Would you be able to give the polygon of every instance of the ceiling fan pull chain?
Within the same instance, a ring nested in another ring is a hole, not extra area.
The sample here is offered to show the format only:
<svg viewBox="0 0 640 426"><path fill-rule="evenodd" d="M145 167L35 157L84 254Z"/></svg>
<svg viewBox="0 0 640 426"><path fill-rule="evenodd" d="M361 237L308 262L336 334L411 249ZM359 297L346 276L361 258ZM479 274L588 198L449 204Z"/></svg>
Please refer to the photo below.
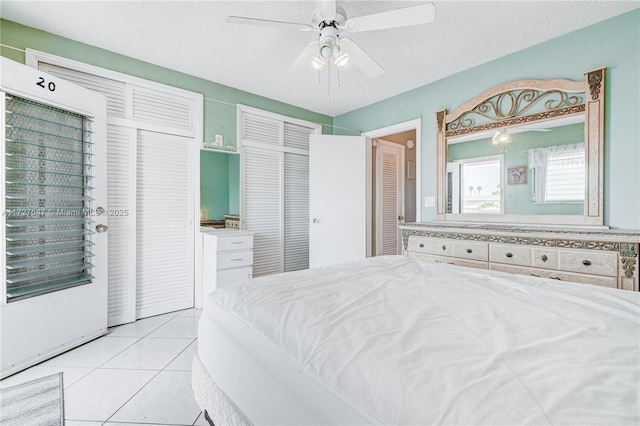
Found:
<svg viewBox="0 0 640 426"><path fill-rule="evenodd" d="M331 66L330 62L328 60L329 63L327 67L328 75L328 97L327 101L330 102L331 100Z"/></svg>

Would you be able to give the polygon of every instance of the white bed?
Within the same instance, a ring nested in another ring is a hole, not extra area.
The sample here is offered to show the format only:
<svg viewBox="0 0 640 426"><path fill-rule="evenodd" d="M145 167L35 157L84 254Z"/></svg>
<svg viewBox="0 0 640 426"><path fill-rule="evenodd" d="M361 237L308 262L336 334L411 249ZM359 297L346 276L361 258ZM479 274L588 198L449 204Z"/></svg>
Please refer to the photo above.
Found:
<svg viewBox="0 0 640 426"><path fill-rule="evenodd" d="M640 424L640 293L439 264L398 256L391 256L255 279L220 289L208 296L199 326L199 348L194 360L193 383L195 398L216 424L568 424Z"/></svg>

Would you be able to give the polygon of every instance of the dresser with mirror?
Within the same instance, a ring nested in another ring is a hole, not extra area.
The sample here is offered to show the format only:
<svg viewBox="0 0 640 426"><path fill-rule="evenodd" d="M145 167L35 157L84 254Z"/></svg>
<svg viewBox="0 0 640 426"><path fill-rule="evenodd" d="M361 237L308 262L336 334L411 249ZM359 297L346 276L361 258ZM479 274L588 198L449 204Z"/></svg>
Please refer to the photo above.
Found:
<svg viewBox="0 0 640 426"><path fill-rule="evenodd" d="M638 291L638 260L640 230L609 230L604 221L603 204L605 85L606 68L585 71L583 80L554 79L548 80L520 80L501 84L485 91L451 111L436 111L436 145L437 149L436 184L436 214L433 222L401 225L405 254L437 262L523 274L629 290Z"/></svg>

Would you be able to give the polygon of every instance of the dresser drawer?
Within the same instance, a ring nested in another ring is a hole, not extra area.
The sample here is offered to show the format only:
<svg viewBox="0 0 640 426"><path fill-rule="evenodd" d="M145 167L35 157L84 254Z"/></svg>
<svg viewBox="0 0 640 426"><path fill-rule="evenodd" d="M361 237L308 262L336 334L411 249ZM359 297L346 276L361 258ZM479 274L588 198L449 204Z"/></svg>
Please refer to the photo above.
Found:
<svg viewBox="0 0 640 426"><path fill-rule="evenodd" d="M233 283L245 280L252 278L252 267L242 267L244 268L230 269L226 270L218 271L217 276L217 289Z"/></svg>
<svg viewBox="0 0 640 426"><path fill-rule="evenodd" d="M531 266L532 262L532 257L531 248L524 246L514 246L498 244L492 244L490 247L490 261L498 263L507 264L526 266Z"/></svg>
<svg viewBox="0 0 640 426"><path fill-rule="evenodd" d="M536 277L549 278L560 281L565 281L603 286L613 288L617 288L617 278L582 274L560 271L549 270L502 264L492 263L489 269L497 271L506 272L515 274L535 276Z"/></svg>
<svg viewBox="0 0 640 426"><path fill-rule="evenodd" d="M558 250L550 248L532 248L532 266L541 268L552 269L558 269Z"/></svg>
<svg viewBox="0 0 640 426"><path fill-rule="evenodd" d="M235 250L251 249L253 246L253 236L249 235L241 235L239 236L219 236L217 251L220 252Z"/></svg>
<svg viewBox="0 0 640 426"><path fill-rule="evenodd" d="M220 270L229 268L233 268L252 265L253 259L253 251L241 251L243 252L238 252L218 253L217 258L217 269Z"/></svg>
<svg viewBox="0 0 640 426"><path fill-rule="evenodd" d="M474 268L481 269L488 269L488 263L486 262L470 260L463 259L445 256L430 255L417 253L412 255L412 257L429 261L436 263L447 264Z"/></svg>
<svg viewBox="0 0 640 426"><path fill-rule="evenodd" d="M437 238L431 238L419 236L409 236L408 251L427 254L451 256L452 250L452 246L451 241Z"/></svg>
<svg viewBox="0 0 640 426"><path fill-rule="evenodd" d="M575 250L558 250L558 269L575 272L606 276L618 276L618 253L613 253Z"/></svg>
<svg viewBox="0 0 640 426"><path fill-rule="evenodd" d="M461 241L453 241L453 256L458 258L465 259L481 261L488 261L489 257L488 252L488 243Z"/></svg>

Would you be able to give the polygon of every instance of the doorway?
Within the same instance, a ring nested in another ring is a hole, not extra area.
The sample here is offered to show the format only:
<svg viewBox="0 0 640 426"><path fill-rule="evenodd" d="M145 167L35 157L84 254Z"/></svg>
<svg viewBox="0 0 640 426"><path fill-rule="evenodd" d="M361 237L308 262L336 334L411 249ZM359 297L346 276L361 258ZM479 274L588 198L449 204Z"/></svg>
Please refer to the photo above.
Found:
<svg viewBox="0 0 640 426"><path fill-rule="evenodd" d="M367 256L402 254L402 238L397 226L403 223L420 221L420 215L418 203L420 187L419 147L420 133L420 119L411 121L367 132L362 134L373 142L369 144L371 151L370 175L368 189L370 203L367 210L370 224L370 243L367 249Z"/></svg>

